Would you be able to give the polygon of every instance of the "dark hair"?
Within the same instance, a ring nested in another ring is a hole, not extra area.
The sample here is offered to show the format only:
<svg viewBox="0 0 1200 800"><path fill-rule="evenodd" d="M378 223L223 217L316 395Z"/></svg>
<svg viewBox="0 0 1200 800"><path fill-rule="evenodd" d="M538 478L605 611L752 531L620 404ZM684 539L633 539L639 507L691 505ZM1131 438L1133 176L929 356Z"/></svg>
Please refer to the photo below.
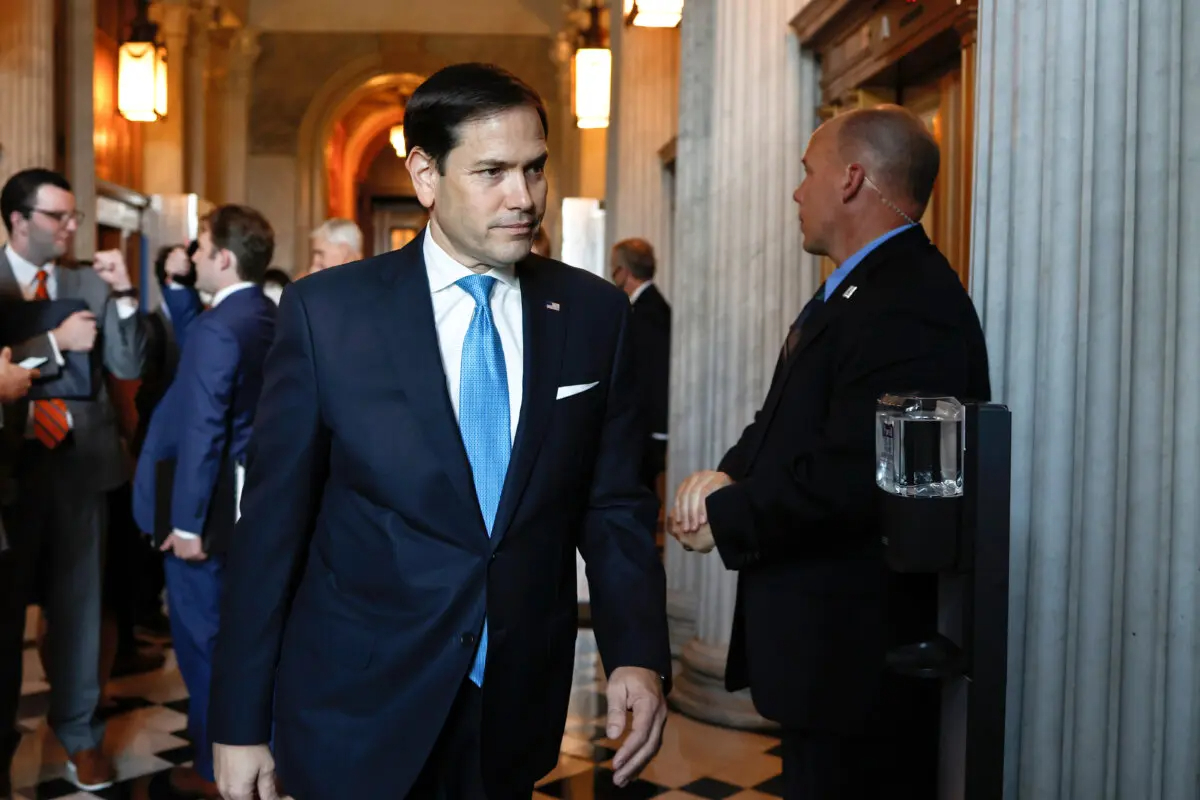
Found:
<svg viewBox="0 0 1200 800"><path fill-rule="evenodd" d="M282 287L286 286L291 282L291 278L286 272L279 268L275 267L270 267L263 275L262 283L274 283Z"/></svg>
<svg viewBox="0 0 1200 800"><path fill-rule="evenodd" d="M247 206L230 204L218 207L203 220L211 236L213 247L230 251L237 259L239 277L243 280L261 284L272 258L274 249L274 233L270 224L262 214Z"/></svg>
<svg viewBox="0 0 1200 800"><path fill-rule="evenodd" d="M3 222L10 235L12 231L12 214L19 212L28 217L36 202L38 192L43 185L50 185L68 192L72 191L71 185L61 174L45 168L31 168L17 172L11 176L0 191L0 212L3 216Z"/></svg>
<svg viewBox="0 0 1200 800"><path fill-rule="evenodd" d="M656 260L653 248L646 240L638 238L629 238L615 244L613 250L619 262L635 279L643 281L654 279L656 270Z"/></svg>
<svg viewBox="0 0 1200 800"><path fill-rule="evenodd" d="M464 63L447 67L435 73L417 88L407 102L404 117L405 142L409 151L419 147L433 160L443 174L446 156L459 144L459 127L465 123L489 117L506 110L527 106L536 111L541 121L544 133L548 134L547 114L542 99L532 87L508 71L494 65L479 63Z"/></svg>

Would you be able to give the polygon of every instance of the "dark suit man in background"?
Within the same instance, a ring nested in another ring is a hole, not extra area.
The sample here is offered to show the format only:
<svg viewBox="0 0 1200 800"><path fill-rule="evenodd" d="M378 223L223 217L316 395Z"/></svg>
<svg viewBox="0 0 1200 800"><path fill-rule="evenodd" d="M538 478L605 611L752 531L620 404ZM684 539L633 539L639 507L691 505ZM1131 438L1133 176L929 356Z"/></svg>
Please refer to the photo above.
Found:
<svg viewBox="0 0 1200 800"><path fill-rule="evenodd" d="M919 226L940 165L938 145L917 117L895 106L837 116L814 133L804 159L806 177L796 192L806 251L830 257L838 267L801 313L788 336L763 408L714 472L694 474L679 487L672 518L683 545L705 553L715 546L727 568L739 571L738 596L725 680L731 691L748 685L759 713L782 724L785 797L791 799L935 798L937 684L887 675L884 664L887 647L901 644L928 608L931 587L924 575L914 582L889 574L883 561L876 508L874 418L876 399L887 392L919 389L983 401L990 397L986 349L976 312L955 273Z"/></svg>
<svg viewBox="0 0 1200 800"><path fill-rule="evenodd" d="M629 296L633 311L630 328L638 396L648 439L641 472L643 483L656 492L659 477L666 467L671 320L671 308L655 284L656 260L653 248L645 239L631 238L614 244L611 259L612 281Z"/></svg>
<svg viewBox="0 0 1200 800"><path fill-rule="evenodd" d="M51 689L48 722L69 755L68 776L84 791L103 789L115 779L111 763L102 751L103 725L95 716L101 693L99 679L102 588L102 546L108 513L107 493L128 480L129 464L120 442L116 412L106 389L104 371L124 380L139 378L144 360L144 334L137 311L137 295L119 251L96 253L95 268L63 268L54 262L64 255L81 218L68 182L52 170L32 169L14 174L0 191L0 208L10 239L0 254L0 294L15 299L83 300L88 310L74 312L54 330L13 347L22 356L36 354L62 364L64 353L90 353L92 397L81 399L45 399L4 406L4 462L16 481L16 496L4 498L7 530L15 552L10 575L0 574L0 766L6 772L19 737L12 732L20 693L25 605L36 587L47 618L46 669ZM34 576L44 576L45 584L35 587Z"/></svg>
<svg viewBox="0 0 1200 800"><path fill-rule="evenodd" d="M274 335L276 307L259 288L273 253L274 239L270 225L257 211L241 206L219 206L203 223L195 257L198 289L213 294L212 306L191 324L174 381L154 412L138 464L134 496L134 515L143 531L155 532L158 464L174 461L174 478L170 501L171 532L163 545L172 639L180 670L189 691L189 730L197 748L193 768L177 768L171 776L172 787L183 794L216 797L207 715L213 649L220 623L219 606L224 556L234 519L217 520L221 475L236 474L236 465L244 462L263 381L263 364Z"/></svg>
<svg viewBox="0 0 1200 800"><path fill-rule="evenodd" d="M655 503L636 475L642 448L631 363L628 300L603 279L529 253L546 201L546 112L538 95L516 77L493 66L470 64L444 68L415 91L406 106L407 167L431 221L423 234L401 250L311 276L283 294L276 344L269 356L238 529L228 559L210 715L220 787L225 798L276 797L271 778L276 762L283 790L298 800L334 798L523 798L557 762L571 687L577 626L576 547L586 558L595 632L608 677L609 737L620 737L632 710L632 733L614 758L615 782L625 785L656 752L666 714L662 676L669 675L664 573L654 546Z"/></svg>

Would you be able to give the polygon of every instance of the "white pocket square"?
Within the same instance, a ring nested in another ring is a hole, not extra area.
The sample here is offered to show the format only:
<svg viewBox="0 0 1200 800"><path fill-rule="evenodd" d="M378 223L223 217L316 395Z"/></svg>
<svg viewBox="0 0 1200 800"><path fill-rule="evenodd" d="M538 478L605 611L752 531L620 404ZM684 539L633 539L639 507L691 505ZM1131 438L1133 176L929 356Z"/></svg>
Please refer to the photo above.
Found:
<svg viewBox="0 0 1200 800"><path fill-rule="evenodd" d="M581 393L597 386L599 382L592 382L592 383L562 386L557 389L556 399L564 399Z"/></svg>

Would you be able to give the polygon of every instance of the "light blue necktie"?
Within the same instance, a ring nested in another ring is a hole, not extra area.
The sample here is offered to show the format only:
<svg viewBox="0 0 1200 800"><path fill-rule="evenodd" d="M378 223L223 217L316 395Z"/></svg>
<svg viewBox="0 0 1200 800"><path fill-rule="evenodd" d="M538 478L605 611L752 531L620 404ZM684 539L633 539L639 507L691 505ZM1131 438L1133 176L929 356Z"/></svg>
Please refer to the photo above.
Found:
<svg viewBox="0 0 1200 800"><path fill-rule="evenodd" d="M473 297L476 305L463 345L459 395L459 427L471 467L478 500L489 537L492 533L511 454L510 411L505 359L500 339L492 317L489 300L496 278L484 275L473 275L458 280L456 284ZM469 678L482 688L486 661L488 630L486 618Z"/></svg>

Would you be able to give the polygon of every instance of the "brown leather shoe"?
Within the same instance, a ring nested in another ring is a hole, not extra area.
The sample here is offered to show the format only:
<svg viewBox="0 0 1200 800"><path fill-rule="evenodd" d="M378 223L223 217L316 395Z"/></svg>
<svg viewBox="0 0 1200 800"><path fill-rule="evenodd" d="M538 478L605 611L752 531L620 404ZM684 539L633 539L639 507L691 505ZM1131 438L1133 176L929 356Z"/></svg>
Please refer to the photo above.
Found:
<svg viewBox="0 0 1200 800"><path fill-rule="evenodd" d="M110 787L115 782L116 774L111 760L101 752L99 748L90 748L71 755L68 765L68 779L83 791L96 791Z"/></svg>
<svg viewBox="0 0 1200 800"><path fill-rule="evenodd" d="M185 767L176 767L169 773L169 784L173 793L188 798L203 798L203 800L220 800L220 795L216 784L205 779L193 768Z"/></svg>

